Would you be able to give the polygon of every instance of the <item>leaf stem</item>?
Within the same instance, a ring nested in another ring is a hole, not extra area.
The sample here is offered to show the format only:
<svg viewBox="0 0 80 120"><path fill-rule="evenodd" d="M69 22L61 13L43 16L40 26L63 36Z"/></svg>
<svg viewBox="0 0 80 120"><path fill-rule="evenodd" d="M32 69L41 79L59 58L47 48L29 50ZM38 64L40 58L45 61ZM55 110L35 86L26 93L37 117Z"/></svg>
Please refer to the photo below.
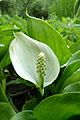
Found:
<svg viewBox="0 0 80 120"><path fill-rule="evenodd" d="M3 79L2 82L2 89L5 94L6 92L6 79Z"/></svg>

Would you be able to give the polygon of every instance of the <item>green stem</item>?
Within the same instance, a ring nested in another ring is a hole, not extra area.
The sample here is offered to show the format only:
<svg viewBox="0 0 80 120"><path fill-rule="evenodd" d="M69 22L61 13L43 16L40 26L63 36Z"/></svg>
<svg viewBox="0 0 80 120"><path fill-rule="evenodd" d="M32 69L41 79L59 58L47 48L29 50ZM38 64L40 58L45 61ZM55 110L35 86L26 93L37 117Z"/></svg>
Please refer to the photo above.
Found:
<svg viewBox="0 0 80 120"><path fill-rule="evenodd" d="M39 81L37 86L36 86L43 97L44 93L44 77L40 75L39 76Z"/></svg>
<svg viewBox="0 0 80 120"><path fill-rule="evenodd" d="M44 94L44 88L42 89L43 88L39 88L39 91L43 97Z"/></svg>
<svg viewBox="0 0 80 120"><path fill-rule="evenodd" d="M12 99L9 97L10 104L17 114L19 111L18 110L13 103Z"/></svg>
<svg viewBox="0 0 80 120"><path fill-rule="evenodd" d="M5 94L6 92L6 79L3 79L2 82L2 89Z"/></svg>
<svg viewBox="0 0 80 120"><path fill-rule="evenodd" d="M3 96L6 102L9 103L16 114L17 111L13 104L10 104L8 100L6 94L6 79L3 79L2 81L1 88Z"/></svg>
<svg viewBox="0 0 80 120"><path fill-rule="evenodd" d="M41 89L44 89L44 77L41 75L39 75L39 85Z"/></svg>

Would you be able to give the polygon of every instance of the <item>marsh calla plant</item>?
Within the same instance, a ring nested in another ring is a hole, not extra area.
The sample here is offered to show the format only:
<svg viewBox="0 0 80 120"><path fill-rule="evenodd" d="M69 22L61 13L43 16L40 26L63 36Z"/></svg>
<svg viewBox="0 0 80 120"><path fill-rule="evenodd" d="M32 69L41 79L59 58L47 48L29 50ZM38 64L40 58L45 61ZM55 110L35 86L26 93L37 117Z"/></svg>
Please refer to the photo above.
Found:
<svg viewBox="0 0 80 120"><path fill-rule="evenodd" d="M10 57L14 68L17 74L22 78L31 82L40 90L41 94L45 93L44 92L44 87L45 87L51 84L57 77L59 73L60 67L59 62L56 56L52 50L45 44L37 41L33 39L21 32L19 32L15 34L15 39L11 42L9 50L10 54Z"/></svg>

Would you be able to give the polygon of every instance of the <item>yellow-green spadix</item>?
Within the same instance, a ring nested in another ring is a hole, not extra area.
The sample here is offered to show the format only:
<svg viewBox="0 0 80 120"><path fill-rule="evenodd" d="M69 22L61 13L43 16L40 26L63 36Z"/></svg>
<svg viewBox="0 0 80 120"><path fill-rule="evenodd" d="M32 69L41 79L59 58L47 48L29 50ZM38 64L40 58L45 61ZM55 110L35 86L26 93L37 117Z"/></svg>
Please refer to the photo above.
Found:
<svg viewBox="0 0 80 120"><path fill-rule="evenodd" d="M10 57L14 68L17 74L22 78L31 82L36 86L41 88L40 84L39 83L39 77L38 73L36 66L37 68L37 59L39 62L39 58L41 55L44 63L43 64L44 66L42 67L44 76L43 75L44 79L43 88L51 84L57 77L59 73L60 67L59 62L55 54L54 53L46 44L39 42L38 41L33 39L21 32L19 32L15 34L15 39L13 40L12 41L10 45L9 51L10 53ZM46 70L45 68L46 66Z"/></svg>

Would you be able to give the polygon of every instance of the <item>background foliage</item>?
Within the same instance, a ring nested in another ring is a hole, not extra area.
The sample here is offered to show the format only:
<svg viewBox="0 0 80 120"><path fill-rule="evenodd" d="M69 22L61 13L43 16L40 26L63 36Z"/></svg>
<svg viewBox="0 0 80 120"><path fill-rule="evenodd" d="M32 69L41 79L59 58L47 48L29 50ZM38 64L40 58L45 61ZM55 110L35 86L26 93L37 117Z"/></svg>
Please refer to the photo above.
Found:
<svg viewBox="0 0 80 120"><path fill-rule="evenodd" d="M24 119L33 120L37 119L41 120L45 120L43 119L49 120L48 116L47 115L49 114L50 119L57 120L75 120L80 119L80 0L0 0L0 107L1 105L0 110L1 117L0 115L0 120L19 120L26 120ZM11 63L11 61L9 55L9 46L11 42L14 38L14 33L19 32L21 32L20 31L41 42L43 42L47 44L54 51L58 58L60 63L60 73L56 81L52 84L45 88L45 93L43 97L40 94L33 84L24 80L17 75ZM26 17L26 11L29 15L42 19L37 19L29 16L27 15ZM5 111L4 113L3 115L3 111ZM53 40L54 37L54 42ZM53 117L54 114L54 119Z"/></svg>

